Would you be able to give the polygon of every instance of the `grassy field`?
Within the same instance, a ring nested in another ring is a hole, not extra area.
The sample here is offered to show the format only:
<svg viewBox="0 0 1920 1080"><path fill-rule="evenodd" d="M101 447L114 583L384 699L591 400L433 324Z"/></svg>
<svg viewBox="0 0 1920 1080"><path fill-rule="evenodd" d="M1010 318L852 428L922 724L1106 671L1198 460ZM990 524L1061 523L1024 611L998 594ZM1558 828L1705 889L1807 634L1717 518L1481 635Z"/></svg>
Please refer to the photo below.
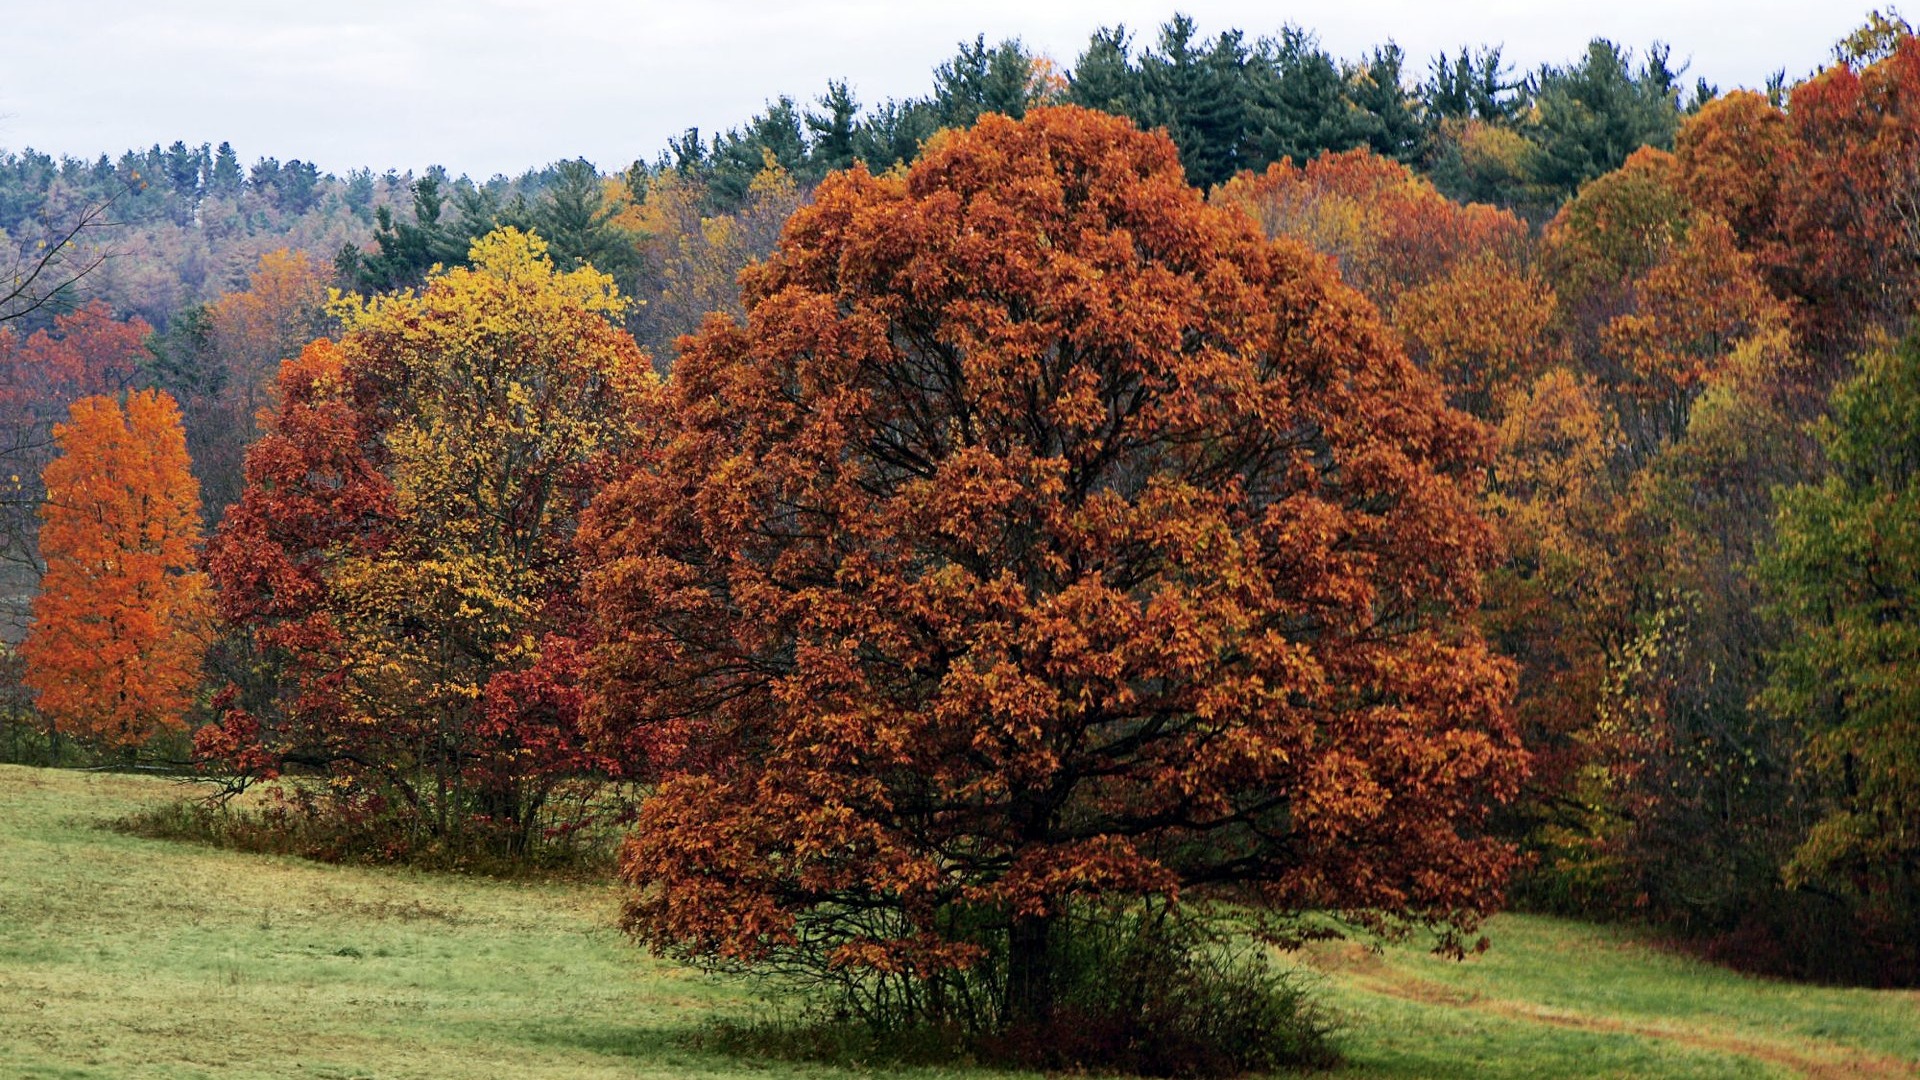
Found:
<svg viewBox="0 0 1920 1080"><path fill-rule="evenodd" d="M749 990L643 956L611 929L617 898L608 887L518 883L329 866L136 839L100 829L95 823L179 792L165 780L0 767L0 1077L557 1077L827 1077L871 1074L869 1070L739 1059L700 1049L693 1039L713 1017L746 1014L754 1002ZM1344 1024L1345 1078L1920 1076L1920 994L1801 987L1748 979L1656 951L1629 932L1512 915L1492 923L1493 951L1467 963L1448 963L1414 950L1326 946L1298 959ZM954 1068L901 1074L983 1080L1007 1073Z"/></svg>

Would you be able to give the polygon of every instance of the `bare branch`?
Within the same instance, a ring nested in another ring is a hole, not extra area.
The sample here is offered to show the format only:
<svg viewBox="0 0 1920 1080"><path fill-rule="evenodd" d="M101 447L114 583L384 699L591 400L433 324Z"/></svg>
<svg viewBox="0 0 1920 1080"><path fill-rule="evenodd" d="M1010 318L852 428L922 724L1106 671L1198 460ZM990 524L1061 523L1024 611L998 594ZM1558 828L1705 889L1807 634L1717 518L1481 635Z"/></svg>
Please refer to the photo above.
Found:
<svg viewBox="0 0 1920 1080"><path fill-rule="evenodd" d="M102 201L88 203L64 223L57 223L50 209L41 224L42 235L36 240L23 240L13 253L12 264L0 279L0 325L22 318L54 302L112 257L110 252L86 247L80 242L89 234L123 224L110 216L110 210L124 192L117 192Z"/></svg>

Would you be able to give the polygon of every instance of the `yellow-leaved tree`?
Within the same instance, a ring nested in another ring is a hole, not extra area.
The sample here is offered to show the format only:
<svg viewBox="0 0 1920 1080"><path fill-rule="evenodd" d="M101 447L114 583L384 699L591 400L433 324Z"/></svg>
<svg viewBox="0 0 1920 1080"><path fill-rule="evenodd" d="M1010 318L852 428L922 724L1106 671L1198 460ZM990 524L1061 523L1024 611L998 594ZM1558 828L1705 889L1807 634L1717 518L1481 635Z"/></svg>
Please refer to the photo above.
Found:
<svg viewBox="0 0 1920 1080"><path fill-rule="evenodd" d="M599 771L576 736L573 532L605 461L632 435L636 403L655 381L647 356L615 322L624 304L608 276L589 267L558 273L541 238L508 228L476 241L469 266L435 274L420 291L338 302L341 339L315 342L282 369L279 405L248 458L245 491L223 520L208 554L224 624L250 644L264 678L229 693L219 722L199 734L200 753L236 781L299 767L327 774L356 809L395 813L405 842L456 850L483 843L518 852L527 843L554 787L567 777Z"/></svg>

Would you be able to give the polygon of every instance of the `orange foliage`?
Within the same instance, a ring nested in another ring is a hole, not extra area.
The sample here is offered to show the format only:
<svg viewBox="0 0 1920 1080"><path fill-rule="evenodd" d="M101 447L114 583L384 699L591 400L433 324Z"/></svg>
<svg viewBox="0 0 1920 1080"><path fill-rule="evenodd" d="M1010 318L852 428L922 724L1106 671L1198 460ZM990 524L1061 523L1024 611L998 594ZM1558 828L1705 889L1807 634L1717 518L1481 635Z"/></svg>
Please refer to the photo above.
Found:
<svg viewBox="0 0 1920 1080"><path fill-rule="evenodd" d="M1555 296L1528 264L1529 242L1526 224L1505 209L1455 203L1403 165L1364 150L1322 155L1302 168L1280 161L1260 175L1242 174L1215 191L1213 200L1246 211L1270 237L1291 236L1337 259L1343 277L1374 302L1398 332L1415 362L1439 375L1454 392L1453 403L1490 416L1505 393L1542 368L1553 352L1546 330L1554 310Z"/></svg>
<svg viewBox="0 0 1920 1080"><path fill-rule="evenodd" d="M5 410L9 421L58 416L77 398L124 389L144 354L143 343L153 328L137 317L117 321L104 301L92 301L71 312L56 317L52 329L38 331L20 340L8 328L0 327L0 410Z"/></svg>
<svg viewBox="0 0 1920 1080"><path fill-rule="evenodd" d="M294 357L305 343L325 333L328 321L325 314L331 269L305 252L282 249L262 255L245 288L222 296L207 307L208 353L203 359L209 369L198 373L204 392L186 400L193 454L210 514L216 517L241 494L244 451L262 433L258 415L271 404L274 375L282 361Z"/></svg>
<svg viewBox="0 0 1920 1080"><path fill-rule="evenodd" d="M1549 222L1544 235L1545 250L1564 304L1560 318L1571 349L1613 398L1638 463L1685 430L1687 410L1712 378L1725 369L1737 344L1786 323L1787 309L1769 290L1760 270L1725 220L1691 204L1682 186L1687 174L1675 155L1642 147L1617 171L1592 181Z"/></svg>
<svg viewBox="0 0 1920 1080"><path fill-rule="evenodd" d="M39 523L36 512L41 502L40 473L55 452L49 434L54 423L65 418L70 404L87 395L117 393L133 379L151 328L140 319L116 320L106 304L94 301L54 319L52 326L21 338L6 327L0 327L0 461L0 481L7 495L0 503L0 560L23 565L39 565L35 546ZM12 596L7 603L7 618L17 620L24 616L28 597Z"/></svg>
<svg viewBox="0 0 1920 1080"><path fill-rule="evenodd" d="M1465 257L1489 255L1511 263L1520 260L1528 239L1525 223L1507 211L1484 205L1455 203L1403 165L1363 149L1323 155L1300 167L1286 161L1272 164L1263 175L1243 174L1217 189L1213 199L1246 210L1269 236L1293 236L1337 259L1342 276L1384 311L1390 311L1399 292L1434 278Z"/></svg>
<svg viewBox="0 0 1920 1080"><path fill-rule="evenodd" d="M1065 101L1071 88L1070 74L1064 66L1050 56L1042 54L1032 57L1027 91L1029 102L1036 104L1055 104Z"/></svg>
<svg viewBox="0 0 1920 1080"><path fill-rule="evenodd" d="M1676 135L1675 154L1680 186L1692 205L1725 219L1742 240L1757 246L1777 242L1771 234L1780 213L1783 186L1790 185L1797 166L1798 145L1785 113L1757 92L1737 90L1714 99L1683 123ZM1763 266L1778 261L1778 253L1761 255Z"/></svg>
<svg viewBox="0 0 1920 1080"><path fill-rule="evenodd" d="M1619 359L1626 375L1621 390L1646 402L1667 403L1675 409L1692 400L1707 380L1721 372L1737 342L1785 324L1786 312L1753 270L1750 259L1737 249L1733 230L1717 217L1695 216L1685 238L1644 274L1631 281L1636 308L1615 318L1603 329L1603 342ZM1684 425L1684 416L1675 416L1667 430L1676 434Z"/></svg>
<svg viewBox="0 0 1920 1080"><path fill-rule="evenodd" d="M1885 20L1866 29L1876 45L1796 86L1784 114L1753 94L1735 94L1706 108L1682 129L1678 141L1684 187L1701 207L1727 218L1777 294L1794 302L1795 329L1801 340L1827 358L1827 379L1837 370L1839 359L1878 332L1899 333L1920 296L1920 173L1912 164L1920 158L1920 41Z"/></svg>
<svg viewBox="0 0 1920 1080"><path fill-rule="evenodd" d="M301 347L323 330L331 269L305 252L282 248L262 255L244 290L225 294L209 306L209 314L219 360L223 365L229 396L236 401L238 418L252 428L253 414L268 403L265 392L281 362L295 355Z"/></svg>
<svg viewBox="0 0 1920 1080"><path fill-rule="evenodd" d="M73 403L70 422L54 427L61 455L45 468L46 501L40 540L48 570L33 604L34 621L21 651L27 662L26 683L38 693L38 706L58 730L107 746L133 747L164 730L181 730L199 680L209 612L205 576L194 567L200 526L197 489L190 475L178 408L165 393L145 391L131 394L124 409L111 397L89 397Z"/></svg>
<svg viewBox="0 0 1920 1080"><path fill-rule="evenodd" d="M1636 150L1620 168L1584 185L1576 198L1568 202L1547 225L1542 238L1558 285L1570 306L1581 307L1612 302L1629 281L1653 267L1684 234L1690 208L1679 186L1673 155L1649 146Z"/></svg>
<svg viewBox="0 0 1920 1080"><path fill-rule="evenodd" d="M665 435L598 497L582 527L601 642L596 658L603 737L645 743L661 779L622 855L630 927L666 951L747 959L811 948L841 964L930 975L980 957L944 916L973 910L1012 936L1016 967L1032 933L1080 897L1231 898L1276 913L1275 933L1301 932L1287 917L1307 908L1341 908L1379 928L1426 921L1454 945L1497 893L1510 853L1476 828L1490 799L1510 795L1525 767L1505 713L1511 675L1470 626L1493 536L1474 511L1487 434L1403 356L1366 302L1298 242L1264 240L1245 217L1208 206L1186 185L1171 142L1090 110L1046 108L938 136L906 175L835 174L791 221L772 260L746 273L748 320L713 317L683 351L657 421Z"/></svg>
<svg viewBox="0 0 1920 1080"><path fill-rule="evenodd" d="M1555 292L1530 269L1522 269L1493 255L1463 258L1445 272L1403 293L1392 310L1394 323L1403 335L1410 353L1454 391L1454 401L1479 416L1498 417L1504 396L1536 373L1552 351L1549 332L1556 310Z"/></svg>
<svg viewBox="0 0 1920 1080"><path fill-rule="evenodd" d="M1631 583L1623 580L1618 556L1620 481L1610 468L1622 436L1591 381L1558 367L1507 400L1498 433L1498 458L1487 506L1502 532L1506 561L1490 580L1489 624L1505 653L1521 663L1517 712L1541 767L1535 783L1550 796L1562 794L1585 754L1574 737L1593 720L1609 659L1623 644L1630 618Z"/></svg>

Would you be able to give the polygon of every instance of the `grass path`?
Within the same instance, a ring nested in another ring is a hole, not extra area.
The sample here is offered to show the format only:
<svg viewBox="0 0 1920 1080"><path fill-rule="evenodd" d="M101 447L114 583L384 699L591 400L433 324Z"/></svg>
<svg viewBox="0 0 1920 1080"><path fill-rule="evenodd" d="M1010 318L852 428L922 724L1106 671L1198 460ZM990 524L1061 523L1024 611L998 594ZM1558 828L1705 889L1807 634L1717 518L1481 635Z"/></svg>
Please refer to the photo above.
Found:
<svg viewBox="0 0 1920 1080"><path fill-rule="evenodd" d="M688 1039L710 1018L750 1007L747 990L643 955L611 929L618 897L606 886L522 883L323 865L130 838L96 828L96 822L179 793L165 780L0 767L0 1078L459 1078L849 1077L873 1070L744 1060L703 1051ZM1543 1077L1920 1077L1920 994L1793 986L1741 977L1657 950L1627 930L1511 915L1490 923L1493 951L1461 964L1402 947L1374 953L1346 943L1320 947L1298 959L1344 1025L1349 1063L1336 1080L1419 1077L1500 1080ZM978 1080L1015 1075L955 1067L903 1075Z"/></svg>
<svg viewBox="0 0 1920 1080"><path fill-rule="evenodd" d="M1536 917L1502 916L1488 925L1495 946L1486 955L1455 963L1409 948L1374 953L1351 943L1332 943L1311 949L1302 965L1324 978L1329 998L1354 1021L1347 1047L1355 1076L1454 1077L1488 1080L1541 1076L1679 1077L1920 1077L1920 993L1802 986L1748 977L1661 950L1631 930Z"/></svg>
<svg viewBox="0 0 1920 1080"><path fill-rule="evenodd" d="M1850 1078L1900 1078L1920 1076L1920 1067L1913 1059L1875 1051L1810 1034L1764 1035L1738 1024L1664 1021L1620 1014L1599 1014L1529 1001L1503 998L1426 979L1391 966L1383 957L1348 942L1337 947L1316 949L1310 963L1317 971L1336 974L1350 991L1388 997L1452 1011L1460 1010L1573 1032L1629 1036L1638 1040L1664 1043L1752 1061L1756 1071L1831 1080Z"/></svg>

